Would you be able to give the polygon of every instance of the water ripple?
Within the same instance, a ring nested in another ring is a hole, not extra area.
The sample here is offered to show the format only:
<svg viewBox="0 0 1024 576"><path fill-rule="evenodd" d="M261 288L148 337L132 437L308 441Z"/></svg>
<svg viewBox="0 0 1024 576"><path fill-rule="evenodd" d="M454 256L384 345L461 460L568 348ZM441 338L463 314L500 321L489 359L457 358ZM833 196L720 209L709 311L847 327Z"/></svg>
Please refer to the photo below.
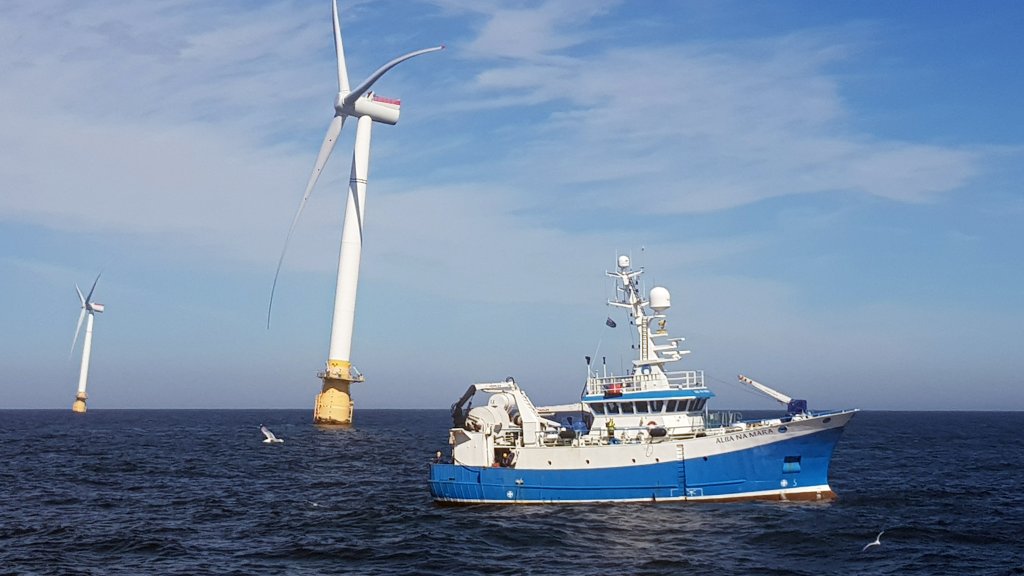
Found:
<svg viewBox="0 0 1024 576"><path fill-rule="evenodd" d="M167 574L539 574L571 573L575 575L712 573L759 574L1024 574L1024 552L1017 541L1023 529L1020 469L1015 457L1024 447L1016 432L1024 422L1024 414L862 413L854 420L839 446L832 468L833 487L841 497L834 503L655 504L437 507L426 491L426 461L448 439L446 411L360 411L355 429L321 430L310 425L308 411L92 411L82 418L63 411L0 411L0 574ZM286 443L263 445L258 424L267 423ZM882 545L860 551L883 528Z"/></svg>

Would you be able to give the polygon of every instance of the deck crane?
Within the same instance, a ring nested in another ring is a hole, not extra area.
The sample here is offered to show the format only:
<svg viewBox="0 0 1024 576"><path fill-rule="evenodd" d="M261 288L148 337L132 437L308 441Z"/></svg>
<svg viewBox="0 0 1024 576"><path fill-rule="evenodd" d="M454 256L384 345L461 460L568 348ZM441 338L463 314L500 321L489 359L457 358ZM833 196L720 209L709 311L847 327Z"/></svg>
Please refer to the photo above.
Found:
<svg viewBox="0 0 1024 576"><path fill-rule="evenodd" d="M787 415L791 415L803 414L807 412L807 404L806 400L792 398L752 379L741 374L737 376L741 382L749 385L779 402L787 407Z"/></svg>

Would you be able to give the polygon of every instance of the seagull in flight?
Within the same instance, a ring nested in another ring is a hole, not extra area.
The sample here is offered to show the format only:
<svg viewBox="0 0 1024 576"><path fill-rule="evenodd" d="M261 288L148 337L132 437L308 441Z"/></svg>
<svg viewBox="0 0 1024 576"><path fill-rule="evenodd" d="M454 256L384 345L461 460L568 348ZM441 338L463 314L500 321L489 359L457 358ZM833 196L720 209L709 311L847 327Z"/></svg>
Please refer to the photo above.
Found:
<svg viewBox="0 0 1024 576"><path fill-rule="evenodd" d="M260 429L265 437L263 441L265 443L283 443L283 440L276 437L266 426L261 424Z"/></svg>
<svg viewBox="0 0 1024 576"><path fill-rule="evenodd" d="M862 552L866 551L869 548L873 546L879 545L881 544L880 539L881 535L886 531L883 530L877 535L875 540L869 543L863 547Z"/></svg>

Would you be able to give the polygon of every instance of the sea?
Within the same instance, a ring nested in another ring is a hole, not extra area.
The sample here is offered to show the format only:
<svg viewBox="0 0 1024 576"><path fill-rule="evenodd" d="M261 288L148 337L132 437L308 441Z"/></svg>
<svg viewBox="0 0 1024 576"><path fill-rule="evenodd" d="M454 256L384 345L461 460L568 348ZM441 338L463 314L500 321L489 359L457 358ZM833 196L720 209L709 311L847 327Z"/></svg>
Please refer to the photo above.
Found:
<svg viewBox="0 0 1024 576"><path fill-rule="evenodd" d="M1024 414L1020 412L859 412L837 447L829 477L839 499L828 503L751 502L722 504L674 503L446 507L433 504L426 484L428 463L435 451L446 447L451 420L446 410L357 410L355 425L346 429L315 428L308 410L91 410L83 416L64 410L0 410L0 575L148 575L477 574L596 575L666 574L773 575L1001 575L1024 574ZM261 423L285 440L280 444L262 443ZM882 530L881 545L864 548Z"/></svg>

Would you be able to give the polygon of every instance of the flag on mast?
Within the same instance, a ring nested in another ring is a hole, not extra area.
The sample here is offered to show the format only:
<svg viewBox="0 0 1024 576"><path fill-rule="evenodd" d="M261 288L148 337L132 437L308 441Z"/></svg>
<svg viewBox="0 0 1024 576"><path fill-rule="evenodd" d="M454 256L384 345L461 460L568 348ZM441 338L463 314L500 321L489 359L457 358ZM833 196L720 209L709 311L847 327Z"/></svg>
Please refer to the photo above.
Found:
<svg viewBox="0 0 1024 576"><path fill-rule="evenodd" d="M618 325L609 317L606 320L606 325L609 327L614 328Z"/></svg>

